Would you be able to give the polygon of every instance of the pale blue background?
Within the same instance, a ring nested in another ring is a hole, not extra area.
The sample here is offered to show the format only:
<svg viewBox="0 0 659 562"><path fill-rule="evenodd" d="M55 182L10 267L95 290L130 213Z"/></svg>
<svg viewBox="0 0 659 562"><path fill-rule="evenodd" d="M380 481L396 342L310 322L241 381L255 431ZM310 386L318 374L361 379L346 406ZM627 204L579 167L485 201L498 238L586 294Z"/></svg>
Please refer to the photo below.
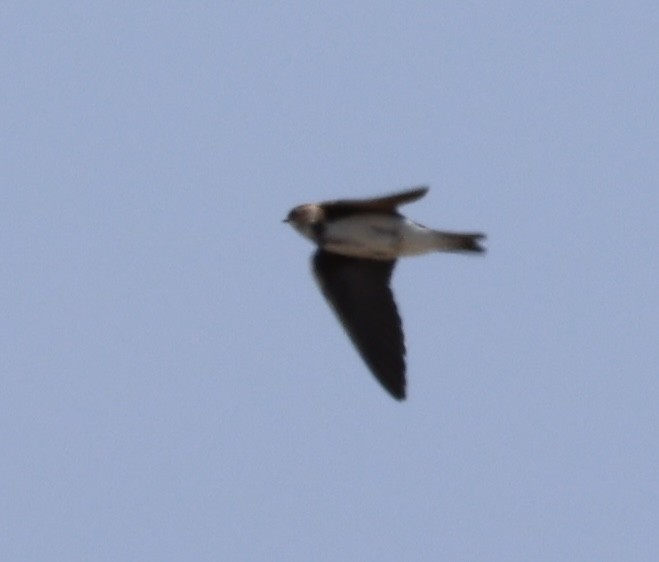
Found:
<svg viewBox="0 0 659 562"><path fill-rule="evenodd" d="M88 2L4 1L0 10L0 243L1 335L0 364L0 559L8 561L435 561L659 561L659 6L658 2ZM280 221L294 204L330 198L375 195L419 184L433 187L426 198L405 211L428 226L487 231L489 253L483 258L439 255L400 262L393 280L408 336L409 401L391 401L367 371L322 299L308 271L311 246Z"/></svg>

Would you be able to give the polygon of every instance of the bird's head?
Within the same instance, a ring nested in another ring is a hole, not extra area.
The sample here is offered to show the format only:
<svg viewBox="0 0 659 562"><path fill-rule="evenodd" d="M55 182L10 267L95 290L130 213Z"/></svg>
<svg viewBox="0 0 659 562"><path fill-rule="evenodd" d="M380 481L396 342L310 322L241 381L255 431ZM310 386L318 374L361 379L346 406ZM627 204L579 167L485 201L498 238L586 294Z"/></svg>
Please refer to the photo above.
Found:
<svg viewBox="0 0 659 562"><path fill-rule="evenodd" d="M316 237L317 227L324 219L324 211L318 204L305 204L294 208L289 212L288 217L282 221L289 224L294 228L302 235L314 241Z"/></svg>

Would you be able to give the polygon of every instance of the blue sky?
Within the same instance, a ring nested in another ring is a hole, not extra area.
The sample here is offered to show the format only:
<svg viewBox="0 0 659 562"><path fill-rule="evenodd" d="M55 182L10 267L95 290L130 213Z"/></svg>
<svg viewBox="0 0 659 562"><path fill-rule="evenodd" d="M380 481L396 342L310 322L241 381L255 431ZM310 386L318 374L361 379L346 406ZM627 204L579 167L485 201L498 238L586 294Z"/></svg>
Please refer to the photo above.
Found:
<svg viewBox="0 0 659 562"><path fill-rule="evenodd" d="M659 261L659 8L656 2L321 3L193 2L9 2L1 8L0 242L2 249L0 345L0 551L5 560L192 560L450 560L455 561L656 560L659 555L659 309L657 265ZM418 222L439 228L485 231L489 250L484 258L440 255L401 261L393 282L406 329L410 399L398 404L384 393L355 353L310 277L311 246L280 221L295 204L341 197L376 195L415 185L431 185L429 195L405 211Z"/></svg>

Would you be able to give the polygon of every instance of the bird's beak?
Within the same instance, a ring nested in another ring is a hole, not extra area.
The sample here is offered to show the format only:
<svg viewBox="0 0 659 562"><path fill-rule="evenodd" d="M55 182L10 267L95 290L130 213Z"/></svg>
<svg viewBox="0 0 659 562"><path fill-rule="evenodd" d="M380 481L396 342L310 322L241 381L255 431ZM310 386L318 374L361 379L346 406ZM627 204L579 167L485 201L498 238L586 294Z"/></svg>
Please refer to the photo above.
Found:
<svg viewBox="0 0 659 562"><path fill-rule="evenodd" d="M286 223L290 222L290 219L288 218L284 219L281 221L284 223Z"/></svg>

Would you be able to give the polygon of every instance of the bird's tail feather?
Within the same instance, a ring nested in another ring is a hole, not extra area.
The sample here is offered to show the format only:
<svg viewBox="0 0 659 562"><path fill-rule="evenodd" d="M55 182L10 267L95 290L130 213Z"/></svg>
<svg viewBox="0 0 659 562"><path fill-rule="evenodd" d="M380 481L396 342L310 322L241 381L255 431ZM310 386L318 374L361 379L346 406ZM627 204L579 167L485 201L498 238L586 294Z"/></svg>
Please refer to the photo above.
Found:
<svg viewBox="0 0 659 562"><path fill-rule="evenodd" d="M481 253L485 251L484 247L480 245L480 241L485 239L485 235L481 233L461 233L436 231L437 250L447 252L472 252Z"/></svg>

